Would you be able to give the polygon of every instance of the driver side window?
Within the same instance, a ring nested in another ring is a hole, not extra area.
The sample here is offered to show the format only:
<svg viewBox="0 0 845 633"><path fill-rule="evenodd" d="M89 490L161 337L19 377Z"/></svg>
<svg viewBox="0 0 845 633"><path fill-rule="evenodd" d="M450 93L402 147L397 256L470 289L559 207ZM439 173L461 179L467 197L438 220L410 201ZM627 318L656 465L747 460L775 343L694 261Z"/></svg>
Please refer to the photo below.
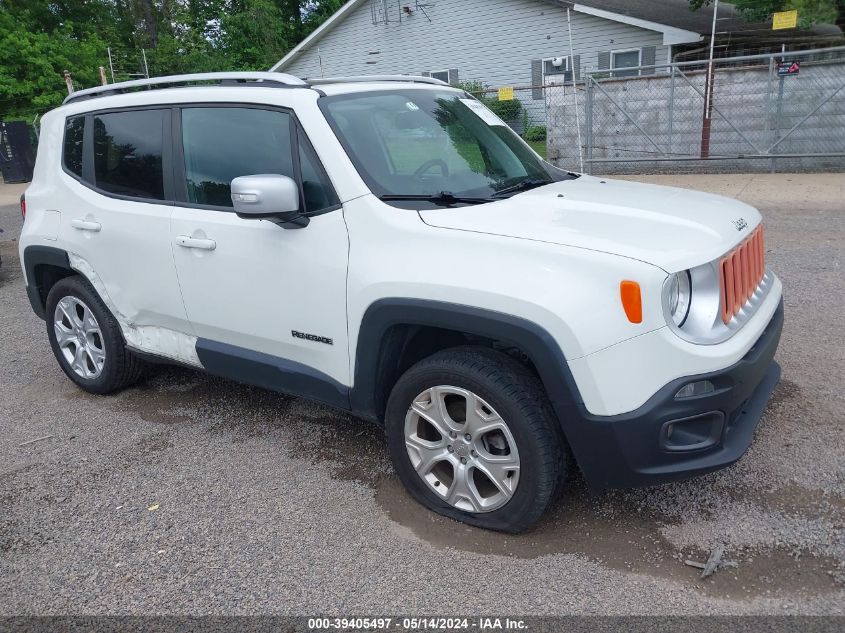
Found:
<svg viewBox="0 0 845 633"><path fill-rule="evenodd" d="M322 168L313 149L288 112L248 107L187 107L182 109L181 121L185 176L185 192L189 203L232 208L230 181L239 176L266 174L278 174L287 176L299 181L305 212L314 214L340 204Z"/></svg>
<svg viewBox="0 0 845 633"><path fill-rule="evenodd" d="M182 109L182 137L188 201L197 204L232 207L230 184L233 179L240 176L260 174L279 174L295 178L290 115L284 112L253 108L223 107L198 107Z"/></svg>

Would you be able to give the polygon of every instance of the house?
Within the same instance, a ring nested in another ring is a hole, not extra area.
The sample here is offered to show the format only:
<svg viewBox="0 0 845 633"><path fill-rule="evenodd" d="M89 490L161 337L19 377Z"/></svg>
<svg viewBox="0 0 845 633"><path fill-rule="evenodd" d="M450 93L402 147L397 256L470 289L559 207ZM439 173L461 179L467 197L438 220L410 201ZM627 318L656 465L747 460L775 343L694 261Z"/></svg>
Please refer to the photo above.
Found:
<svg viewBox="0 0 845 633"><path fill-rule="evenodd" d="M567 80L585 69L616 69L620 73L639 73L624 68L670 62L674 47L702 42L700 28L691 29L686 19L682 28L669 19L656 21L602 8L611 2L572 3L549 0L351 0L271 69L304 77L374 74L425 74L455 84L463 80L481 81L488 85L540 85L548 74ZM673 4L691 14L684 0L663 0L638 4ZM571 9L573 57L570 46L566 8Z"/></svg>
<svg viewBox="0 0 845 633"><path fill-rule="evenodd" d="M674 59L700 59L708 56L713 9L690 10L688 0L583 0L577 3L558 0L350 0L321 26L270 69L305 77L375 74L425 74L455 84L465 80L480 81L490 86L536 86L579 77L583 71L608 69L615 76L653 74L655 69L626 70L636 67L670 63ZM717 28L717 54L724 55L759 52L776 40L778 52L784 37L809 39L810 34L798 31L779 33L774 41L770 24L748 24L730 4L721 3ZM570 50L568 8L571 16L572 45ZM534 98L542 99L542 91L535 91Z"/></svg>

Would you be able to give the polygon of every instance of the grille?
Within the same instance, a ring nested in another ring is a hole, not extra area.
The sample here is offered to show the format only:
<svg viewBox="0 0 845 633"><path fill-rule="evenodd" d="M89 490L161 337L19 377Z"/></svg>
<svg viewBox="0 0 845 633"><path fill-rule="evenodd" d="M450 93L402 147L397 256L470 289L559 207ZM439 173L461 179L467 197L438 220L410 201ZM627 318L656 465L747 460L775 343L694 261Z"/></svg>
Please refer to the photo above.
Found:
<svg viewBox="0 0 845 633"><path fill-rule="evenodd" d="M721 315L724 323L728 324L752 296L764 277L765 268L764 232L762 224L755 229L753 233L736 248L722 259L720 263L720 281Z"/></svg>

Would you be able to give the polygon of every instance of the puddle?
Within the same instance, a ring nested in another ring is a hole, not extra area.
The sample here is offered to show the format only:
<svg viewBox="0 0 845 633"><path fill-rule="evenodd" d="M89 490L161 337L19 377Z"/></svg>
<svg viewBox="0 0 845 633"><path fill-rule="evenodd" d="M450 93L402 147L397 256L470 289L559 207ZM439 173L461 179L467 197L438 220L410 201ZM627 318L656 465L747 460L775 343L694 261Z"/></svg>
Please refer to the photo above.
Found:
<svg viewBox="0 0 845 633"><path fill-rule="evenodd" d="M409 534L439 549L448 547L481 554L528 559L557 554L570 554L582 556L616 570L668 579L709 595L730 598L765 595L789 597L799 593L824 593L838 590L832 574L838 567L834 558L805 555L797 557L786 551L775 549L727 551L723 560L736 562L736 567L721 569L708 579L699 579L700 570L683 564L685 559L706 562L709 553L698 550L675 548L660 536L660 528L673 522L653 515L641 507L626 507L624 499L611 499L607 494L591 492L581 484L567 485L562 497L531 532L520 535L506 535L467 526L427 511L410 497L396 477L389 477L380 483L376 491L377 502L400 527L399 535Z"/></svg>
<svg viewBox="0 0 845 633"><path fill-rule="evenodd" d="M163 367L153 366L148 371L150 375L137 386L125 392L126 396L119 397L121 407L136 412L144 421L167 425L193 422L192 418L183 411L190 408L206 402L210 397L219 397L219 390L214 389L209 378L193 370L173 367Z"/></svg>
<svg viewBox="0 0 845 633"><path fill-rule="evenodd" d="M294 446L288 447L291 457L327 463L332 475L338 479L363 483L372 487L376 487L393 472L383 431L376 425L347 415L326 410L327 414L309 418L306 423L315 425L316 433L305 438Z"/></svg>
<svg viewBox="0 0 845 633"><path fill-rule="evenodd" d="M470 527L425 510L407 494L392 469L383 432L379 427L326 407L179 368L155 368L147 382L116 397L121 408L135 412L146 421L164 425L203 423L210 432L234 432L234 441L270 434L281 422L306 426L299 442L285 446L291 457L324 464L335 479L358 482L373 488L376 501L393 522L396 536L440 548L458 549L486 556L492 555L522 559L568 554L584 557L614 570L667 579L704 594L721 597L776 596L832 592L840 588L832 575L841 569L837 559L773 548L729 549L724 558L737 566L718 570L711 578L701 580L699 570L683 564L686 559L704 562L710 552L689 548L680 549L661 536L661 528L685 525L679 518L662 514L632 491L593 492L577 479L567 485L562 495L534 530L524 535L507 535ZM842 517L843 499L788 485L780 489L724 492L726 499L743 499L769 511ZM801 396L799 386L783 380L773 398L779 402ZM155 436L141 450L150 454L169 447L165 435Z"/></svg>
<svg viewBox="0 0 845 633"><path fill-rule="evenodd" d="M195 370L174 366L152 365L143 381L136 386L114 396L117 406L124 411L135 413L145 421L163 425L175 425L201 423L207 425L208 432L234 432L237 437L232 441L240 441L246 437L259 437L268 434L297 399L267 390L244 385Z"/></svg>

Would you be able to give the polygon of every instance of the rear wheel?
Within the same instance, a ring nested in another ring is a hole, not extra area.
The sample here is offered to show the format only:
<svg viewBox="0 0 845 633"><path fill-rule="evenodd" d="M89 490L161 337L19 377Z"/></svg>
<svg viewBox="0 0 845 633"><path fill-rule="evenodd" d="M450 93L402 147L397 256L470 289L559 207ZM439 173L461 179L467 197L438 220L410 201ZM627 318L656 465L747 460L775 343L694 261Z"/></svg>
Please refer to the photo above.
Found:
<svg viewBox="0 0 845 633"><path fill-rule="evenodd" d="M62 279L51 288L47 298L46 307L47 330L51 346L59 364L68 377L83 389L91 393L104 394L119 390L137 381L142 374L144 363L127 349L118 323L89 283L81 278L75 276Z"/></svg>
<svg viewBox="0 0 845 633"><path fill-rule="evenodd" d="M539 380L527 369L507 355L484 348L456 348L438 353L414 365L399 379L390 396L386 414L387 435L392 457L401 480L416 499L434 511L479 527L511 532L523 531L535 523L548 506L566 470L566 457L554 415Z"/></svg>

